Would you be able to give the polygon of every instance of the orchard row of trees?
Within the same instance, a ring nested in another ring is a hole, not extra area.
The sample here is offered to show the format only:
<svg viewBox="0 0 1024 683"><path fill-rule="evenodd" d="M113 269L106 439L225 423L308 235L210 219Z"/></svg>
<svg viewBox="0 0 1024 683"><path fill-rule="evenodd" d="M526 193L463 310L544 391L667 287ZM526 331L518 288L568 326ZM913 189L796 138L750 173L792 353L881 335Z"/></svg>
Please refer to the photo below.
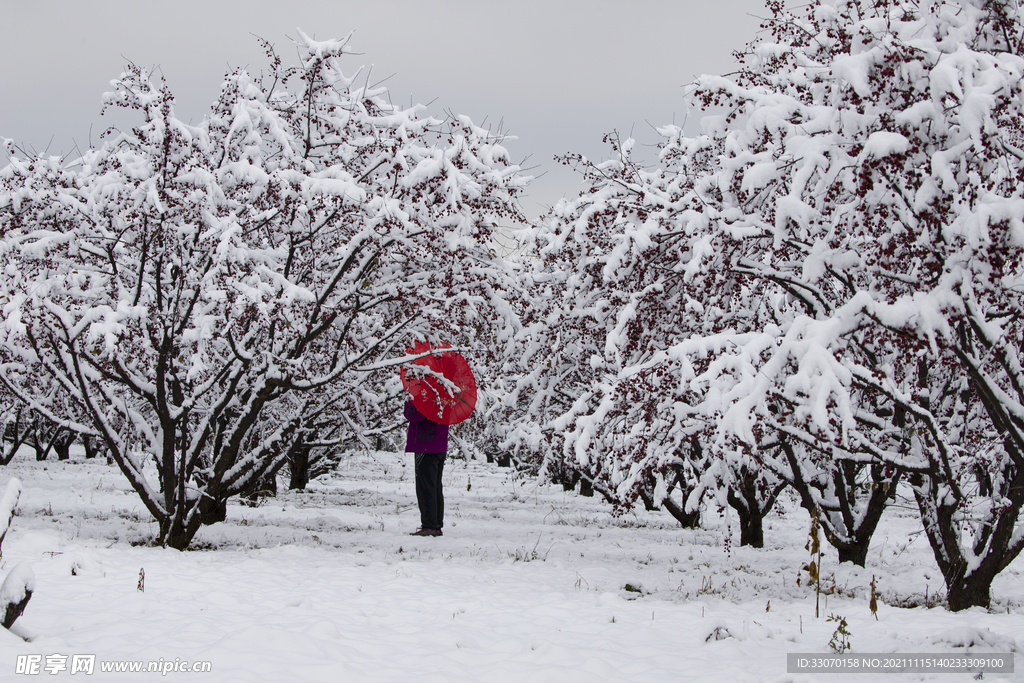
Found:
<svg viewBox="0 0 1024 683"><path fill-rule="evenodd" d="M568 155L586 182L578 198L560 203L532 235L541 270L531 276L535 294L523 327L526 342L503 441L552 477L578 471L618 506L641 500L691 522L706 494L738 510L743 542L760 544L760 520L785 485L793 489L841 557L863 565L872 533L899 484L910 487L954 610L989 604L991 580L1024 550L1024 372L1022 368L1024 273L1024 20L1016 0L917 1L911 0L840 0L833 5L815 1L795 12L771 1L763 35L747 47L735 77L700 77L688 95L694 104L722 113L703 119L704 134L689 137L677 126L662 127L657 163L636 162L631 141L608 136L614 154L604 163Z"/></svg>
<svg viewBox="0 0 1024 683"><path fill-rule="evenodd" d="M3 310L0 376L5 390L30 411L59 427L99 440L159 524L158 543L183 550L202 524L223 520L226 501L279 468L347 438L371 439L401 419L398 371L410 339L439 338L477 351L482 382L519 329L510 299L520 280L490 244L496 220L520 217L512 198L527 182L509 161L500 137L457 115L441 120L390 103L386 93L341 70L348 41L315 41L300 32L296 42L300 64L287 67L268 44L269 71L258 78L241 69L228 73L210 113L195 127L175 118L173 95L146 71L131 64L105 97L106 105L139 111L143 121L129 131L110 131L101 145L74 161L20 154L8 140L9 165L0 172L0 300ZM155 464L155 481L145 470Z"/></svg>
<svg viewBox="0 0 1024 683"><path fill-rule="evenodd" d="M398 106L340 70L346 42L297 39L302 64L287 68L268 45L269 74L230 73L208 118L191 127L173 117L173 97L143 70L130 66L107 102L141 111L145 121L130 132L115 132L75 162L17 154L0 174L2 383L22 404L66 429L100 439L160 524L160 543L184 549L201 523L220 519L226 499L298 454L345 438L372 439L400 421L397 367L414 360L403 351L415 339L443 340L471 355L486 401L465 440L504 447L552 480L580 479L619 506L662 507L693 525L707 496L738 510L743 543L761 544L760 521L785 486L793 489L844 560L864 564L873 531L899 485L913 492L953 610L988 604L991 580L1024 550L1024 371L1021 364L1024 226L1024 20L1016 0L840 0L789 11L772 0L762 35L740 54L734 77L700 77L688 101L709 112L699 136L666 125L654 164L635 160L632 142L610 134L611 159L563 158L583 175L584 190L532 226L524 258L502 258L493 241L498 219L523 220L514 199L528 181L509 160L500 137L452 114L441 121ZM156 463L157 481L142 472L147 460Z"/></svg>

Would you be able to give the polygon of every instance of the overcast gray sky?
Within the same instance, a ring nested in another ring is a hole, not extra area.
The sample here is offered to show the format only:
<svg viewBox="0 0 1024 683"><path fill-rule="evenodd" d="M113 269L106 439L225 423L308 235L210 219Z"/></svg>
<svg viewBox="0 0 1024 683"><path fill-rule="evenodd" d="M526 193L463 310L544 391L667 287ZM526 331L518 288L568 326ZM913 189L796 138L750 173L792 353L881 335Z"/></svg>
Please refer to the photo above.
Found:
<svg viewBox="0 0 1024 683"><path fill-rule="evenodd" d="M93 144L109 122L100 116L100 97L128 60L144 66L159 66L176 97L178 117L199 121L215 97L227 67L245 66L258 73L266 62L252 34L271 40L287 61L295 55L289 39L297 27L319 39L341 37L355 30L351 45L362 55L350 57L350 71L361 64L372 67L373 80L385 78L394 101L430 103L430 114L447 109L472 117L475 122L504 120L505 128L519 139L507 145L515 160L527 158L533 174L543 173L522 202L530 217L579 186L575 174L552 161L554 155L575 151L597 159L607 155L601 136L614 128L645 143L656 140L650 126L687 119L682 94L685 86L701 73L727 73L736 67L730 53L752 40L765 10L763 0L638 0L631 2L596 0L353 2L348 0L275 2L260 0L92 1L0 0L0 135L41 151L67 154L88 144L91 125ZM690 112L690 124L701 114Z"/></svg>

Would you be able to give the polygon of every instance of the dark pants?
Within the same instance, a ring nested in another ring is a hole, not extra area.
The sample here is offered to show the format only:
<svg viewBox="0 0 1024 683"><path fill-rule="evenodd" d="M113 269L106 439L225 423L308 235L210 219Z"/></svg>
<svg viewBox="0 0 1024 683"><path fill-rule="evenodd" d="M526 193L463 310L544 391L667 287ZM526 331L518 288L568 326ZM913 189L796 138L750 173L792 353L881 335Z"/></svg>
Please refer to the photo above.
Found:
<svg viewBox="0 0 1024 683"><path fill-rule="evenodd" d="M444 504L442 485L442 477L446 453L415 453L415 475L417 499L421 517L421 527L429 529L439 529L443 528Z"/></svg>

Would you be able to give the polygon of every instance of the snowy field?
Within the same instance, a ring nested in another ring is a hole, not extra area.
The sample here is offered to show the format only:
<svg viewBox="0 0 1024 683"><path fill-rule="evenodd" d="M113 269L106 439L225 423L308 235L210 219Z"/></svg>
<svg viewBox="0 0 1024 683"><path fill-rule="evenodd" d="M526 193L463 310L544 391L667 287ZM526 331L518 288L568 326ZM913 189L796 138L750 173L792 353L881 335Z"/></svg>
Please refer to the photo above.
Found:
<svg viewBox="0 0 1024 683"><path fill-rule="evenodd" d="M666 513L638 511L615 519L604 502L518 478L513 470L449 459L445 474L447 512L444 538L409 538L418 521L409 455L383 453L349 459L334 476L255 507L230 505L228 522L202 529L190 552L140 546L155 532L147 514L116 468L96 461L35 463L24 454L0 471L0 489L12 475L23 480L24 492L3 548L0 576L22 560L32 563L37 592L14 630L30 642L0 629L0 680L109 680L499 682L860 681L876 678L861 674L786 674L786 652L826 653L837 626L827 615L846 617L852 652L951 653L1017 652L1024 642L1024 563L1020 558L993 584L993 610L972 609L955 615L934 604L943 584L911 507L891 509L875 538L866 569L838 565L830 548L823 562L822 618L815 619L815 596L806 579L808 516L787 500L766 521L766 548L758 550L723 544L729 526L738 544L737 523L708 510L704 530L681 530ZM53 655L96 654L95 674L16 674L17 655ZM121 661L210 662L210 673L102 673L99 663ZM883 681L972 680L974 674L892 674ZM1024 663L1018 653L1015 674L985 674L984 680L1024 680ZM881 598L876 622L867 605L872 574Z"/></svg>

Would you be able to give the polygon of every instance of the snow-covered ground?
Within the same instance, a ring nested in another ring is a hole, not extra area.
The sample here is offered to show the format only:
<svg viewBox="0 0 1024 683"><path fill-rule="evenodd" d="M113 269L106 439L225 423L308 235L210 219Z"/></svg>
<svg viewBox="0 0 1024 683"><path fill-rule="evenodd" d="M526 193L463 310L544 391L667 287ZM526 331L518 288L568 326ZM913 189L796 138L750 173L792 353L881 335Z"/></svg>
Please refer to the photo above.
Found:
<svg viewBox="0 0 1024 683"><path fill-rule="evenodd" d="M786 674L787 652L827 653L838 624L825 618L833 614L846 618L853 652L950 653L1016 652L1024 643L1024 561L1019 559L995 581L993 610L972 609L957 615L933 604L943 585L912 508L891 509L875 539L866 569L838 565L830 548L823 562L821 618L815 618L815 596L806 578L808 516L787 500L766 522L766 548L758 550L723 544L729 520L710 510L703 530L681 530L667 514L638 512L615 518L603 502L525 480L495 465L449 459L444 476L447 510L444 538L409 537L418 523L409 455L379 453L351 458L332 478L315 481L305 493L286 493L257 507L230 505L228 522L203 529L189 552L141 546L155 531L147 514L116 468L101 461L35 462L25 454L0 471L0 487L17 475L25 489L3 548L0 578L21 560L32 563L37 592L14 629L30 642L0 629L0 680L45 680L368 681L592 682L597 681L868 681L876 677L862 674ZM57 655L96 654L95 673L16 674L18 655ZM102 661L210 662L210 673L103 673ZM886 680L968 680L973 674L896 674ZM985 674L984 680L1024 680L1024 663L1018 653L1015 674ZM876 621L869 609L869 584L875 575L881 600Z"/></svg>

